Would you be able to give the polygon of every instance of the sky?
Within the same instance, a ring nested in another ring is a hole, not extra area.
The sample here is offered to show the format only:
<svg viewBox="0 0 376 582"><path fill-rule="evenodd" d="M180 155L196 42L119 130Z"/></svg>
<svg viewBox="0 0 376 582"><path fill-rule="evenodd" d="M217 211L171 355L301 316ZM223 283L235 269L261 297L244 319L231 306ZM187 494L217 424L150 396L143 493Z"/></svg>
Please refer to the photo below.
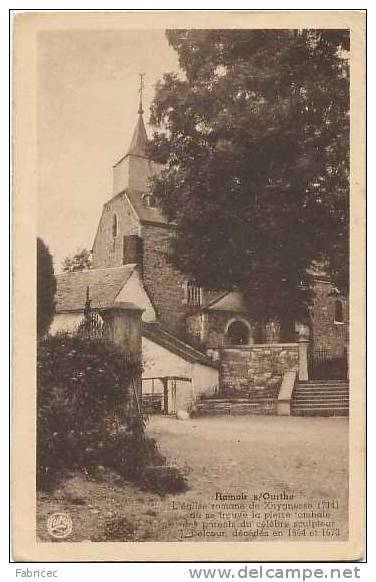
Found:
<svg viewBox="0 0 376 582"><path fill-rule="evenodd" d="M91 249L103 204L112 196L112 167L127 151L137 119L139 79L139 73L144 73L144 118L148 131L149 107L153 97L155 84L165 72L178 70L177 54L168 44L164 31L110 31L44 31L39 34L38 53L38 233L49 247L54 259L55 272L59 271L64 257L74 254L79 248Z"/></svg>

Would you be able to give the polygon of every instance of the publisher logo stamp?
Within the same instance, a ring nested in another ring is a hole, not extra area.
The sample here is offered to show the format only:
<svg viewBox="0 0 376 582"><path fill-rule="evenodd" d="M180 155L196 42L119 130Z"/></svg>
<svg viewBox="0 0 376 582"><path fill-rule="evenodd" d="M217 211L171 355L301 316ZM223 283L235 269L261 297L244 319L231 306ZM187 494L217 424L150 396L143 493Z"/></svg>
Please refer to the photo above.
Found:
<svg viewBox="0 0 376 582"><path fill-rule="evenodd" d="M47 529L50 535L56 538L66 538L71 534L73 526L72 519L68 513L54 513L48 517L47 522Z"/></svg>

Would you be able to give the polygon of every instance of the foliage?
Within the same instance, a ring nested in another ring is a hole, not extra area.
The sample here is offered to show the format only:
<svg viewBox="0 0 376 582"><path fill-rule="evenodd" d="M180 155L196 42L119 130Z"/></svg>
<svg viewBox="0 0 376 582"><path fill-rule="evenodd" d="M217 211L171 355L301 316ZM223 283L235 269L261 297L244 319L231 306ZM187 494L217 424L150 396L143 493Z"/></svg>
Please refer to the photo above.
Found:
<svg viewBox="0 0 376 582"><path fill-rule="evenodd" d="M130 379L141 372L139 364L131 359L126 360L122 351L104 340L86 340L64 334L48 336L38 343L37 378L37 484L39 488L53 487L68 471L77 470L90 471L101 465L116 469L126 478L135 478L142 470L142 464L157 455L155 444L144 438L143 427L138 416L134 416L131 409L127 407Z"/></svg>
<svg viewBox="0 0 376 582"><path fill-rule="evenodd" d="M177 231L172 259L175 265L199 284L211 289L245 288L250 306L261 319L283 315L289 319L303 315L311 299L311 280L307 271L314 261L324 266L343 290L348 284L349 160L349 78L348 65L349 35L347 30L282 30L167 30L168 41L178 54L182 75L166 74L158 84L151 112L151 122L156 128L149 152L155 161L165 164L165 169L154 180L152 188L166 216L176 223Z"/></svg>
<svg viewBox="0 0 376 582"><path fill-rule="evenodd" d="M48 331L54 317L55 307L56 279L54 275L53 260L48 248L42 239L38 237L37 240L37 333L38 337L45 335Z"/></svg>
<svg viewBox="0 0 376 582"><path fill-rule="evenodd" d="M168 493L180 493L186 491L188 487L187 480L180 467L174 466L150 466L146 468L143 474L143 482L146 488L156 492L162 495Z"/></svg>
<svg viewBox="0 0 376 582"><path fill-rule="evenodd" d="M63 261L62 265L63 271L70 272L80 271L90 269L92 268L92 255L90 251L86 249L82 249L72 256L67 256Z"/></svg>
<svg viewBox="0 0 376 582"><path fill-rule="evenodd" d="M125 479L137 479L144 482L144 472L147 466L157 465L161 465L165 463L165 459L159 451L155 440L150 438L145 438L144 432L140 428L138 417L128 417L128 431L123 427L115 434L109 436L104 445L102 453L103 464L108 466ZM129 430L133 434L132 439L129 438Z"/></svg>
<svg viewBox="0 0 376 582"><path fill-rule="evenodd" d="M104 530L104 534L105 540L110 541L134 541L136 532L134 524L130 520L125 517L121 517L119 518L113 518L108 520L105 524Z"/></svg>

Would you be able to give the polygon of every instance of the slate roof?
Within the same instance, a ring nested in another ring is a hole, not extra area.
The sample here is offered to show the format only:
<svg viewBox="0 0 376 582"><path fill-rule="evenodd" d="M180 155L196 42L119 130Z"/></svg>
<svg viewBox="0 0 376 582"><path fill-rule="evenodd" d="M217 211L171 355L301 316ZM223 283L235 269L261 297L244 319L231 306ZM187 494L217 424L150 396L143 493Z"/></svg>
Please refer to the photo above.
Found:
<svg viewBox="0 0 376 582"><path fill-rule="evenodd" d="M152 222L152 223L169 224L167 218L163 214L161 210L157 207L151 207L147 206L145 199L145 192L138 191L130 189L126 189L126 193L140 221L145 223Z"/></svg>
<svg viewBox="0 0 376 582"><path fill-rule="evenodd" d="M239 291L227 291L220 294L216 297L207 303L202 306L199 311L211 310L228 311L243 312L245 313L249 311L243 299L242 293Z"/></svg>
<svg viewBox="0 0 376 582"><path fill-rule="evenodd" d="M162 347L190 362L194 363L198 363L215 368L218 367L216 363L206 355L182 341L162 328L158 323L149 323L143 322L143 336L151 341L155 342Z"/></svg>
<svg viewBox="0 0 376 582"><path fill-rule="evenodd" d="M127 155L134 155L142 157L147 157L147 144L148 140L146 131L142 115L139 110L139 115L130 146Z"/></svg>
<svg viewBox="0 0 376 582"><path fill-rule="evenodd" d="M89 270L72 272L66 272L56 275L57 283L56 304L56 311L59 312L83 310L86 299L86 290L89 285L89 295L91 300L91 307L96 308L110 306L115 302L116 297L129 279L135 269L135 265L128 265L119 267L109 268L93 269Z"/></svg>

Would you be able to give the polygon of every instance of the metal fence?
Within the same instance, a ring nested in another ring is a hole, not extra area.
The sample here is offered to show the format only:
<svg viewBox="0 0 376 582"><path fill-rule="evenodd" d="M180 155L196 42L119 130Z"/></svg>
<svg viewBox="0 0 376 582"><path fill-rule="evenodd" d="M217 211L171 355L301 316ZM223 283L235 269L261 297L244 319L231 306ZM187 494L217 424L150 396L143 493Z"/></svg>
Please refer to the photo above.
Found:
<svg viewBox="0 0 376 582"><path fill-rule="evenodd" d="M310 379L324 380L341 379L346 379L348 374L347 363L347 350L345 347L342 353L335 352L326 346L320 346L311 350L309 356L309 375Z"/></svg>

